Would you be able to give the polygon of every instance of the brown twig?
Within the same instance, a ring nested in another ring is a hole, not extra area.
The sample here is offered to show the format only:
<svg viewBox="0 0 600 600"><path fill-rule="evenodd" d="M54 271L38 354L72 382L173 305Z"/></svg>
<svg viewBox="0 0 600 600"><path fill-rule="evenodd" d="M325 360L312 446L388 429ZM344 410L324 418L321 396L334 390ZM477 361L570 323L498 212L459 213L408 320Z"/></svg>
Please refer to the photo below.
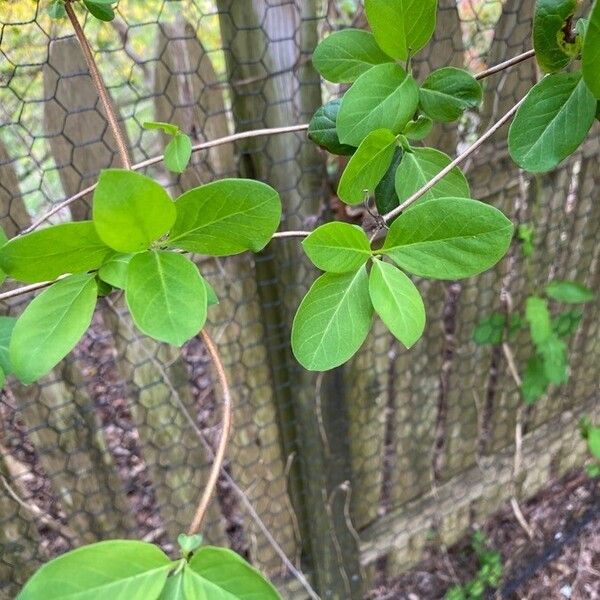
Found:
<svg viewBox="0 0 600 600"><path fill-rule="evenodd" d="M496 65L478 73L474 76L476 80L480 80L516 65L535 56L535 50L532 49Z"/></svg>
<svg viewBox="0 0 600 600"><path fill-rule="evenodd" d="M110 128L114 138L122 165L128 169L132 168L124 136L122 132L111 100L97 65L91 48L72 6L72 0L67 0L64 4L67 15L71 23L83 53L93 84L96 89L107 119Z"/></svg>

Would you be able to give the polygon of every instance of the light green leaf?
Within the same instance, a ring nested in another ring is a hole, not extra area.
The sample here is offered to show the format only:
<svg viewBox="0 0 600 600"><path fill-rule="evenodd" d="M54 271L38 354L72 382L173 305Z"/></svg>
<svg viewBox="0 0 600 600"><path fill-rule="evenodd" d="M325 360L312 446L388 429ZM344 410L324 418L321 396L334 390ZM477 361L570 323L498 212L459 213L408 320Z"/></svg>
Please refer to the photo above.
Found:
<svg viewBox="0 0 600 600"><path fill-rule="evenodd" d="M573 16L577 8L577 0L536 0L533 27L533 45L537 62L542 70L549 73L559 71L568 65L572 58L573 54L567 52L564 32L568 19Z"/></svg>
<svg viewBox="0 0 600 600"><path fill-rule="evenodd" d="M395 180L396 172L403 156L403 149L397 146L394 151L394 155L388 169L375 189L375 201L378 213L381 215L388 213L399 205L399 201L395 187Z"/></svg>
<svg viewBox="0 0 600 600"><path fill-rule="evenodd" d="M419 91L420 108L435 121L450 122L459 119L465 110L478 107L482 100L482 88L476 79L467 71L453 67L447 67L436 70L429 74L423 83Z"/></svg>
<svg viewBox="0 0 600 600"><path fill-rule="evenodd" d="M339 155L351 155L356 151L356 147L340 143L336 127L337 116L341 102L339 98L330 101L316 111L309 124L308 132L308 136L313 142L331 153Z"/></svg>
<svg viewBox="0 0 600 600"><path fill-rule="evenodd" d="M278 193L271 187L261 182L244 179L223 179L199 187L186 192L176 200L177 218L170 234L167 245L212 256L225 256L237 254L247 250L257 252L265 247L278 227L281 215L281 203Z"/></svg>
<svg viewBox="0 0 600 600"><path fill-rule="evenodd" d="M509 132L509 150L512 158L523 169L533 172L543 172L551 170L576 150L586 136L595 118L596 102L592 94L581 78L581 72L549 74L533 87L518 110Z"/></svg>
<svg viewBox="0 0 600 600"><path fill-rule="evenodd" d="M53 19L57 19L62 18L66 16L66 12L64 4L64 0L51 0L51 1L47 9L49 16Z"/></svg>
<svg viewBox="0 0 600 600"><path fill-rule="evenodd" d="M403 133L408 139L418 141L427 137L432 130L433 126L433 120L424 115L419 115L416 120L411 120L406 126Z"/></svg>
<svg viewBox="0 0 600 600"><path fill-rule="evenodd" d="M6 382L6 375L2 369L0 367L0 390L4 389Z"/></svg>
<svg viewBox="0 0 600 600"><path fill-rule="evenodd" d="M180 346L196 335L203 328L207 314L207 289L196 266L183 255L170 252L148 251L134 256L130 261L127 273L126 294L126 301L136 326L144 333L160 341Z"/></svg>
<svg viewBox="0 0 600 600"><path fill-rule="evenodd" d="M184 589L184 573L187 568L185 565L182 570L173 575L169 576L164 587L161 592L157 600L194 600L194 596L186 596ZM202 600L206 600L203 597Z"/></svg>
<svg viewBox="0 0 600 600"><path fill-rule="evenodd" d="M109 5L114 2L105 2L101 0L83 0L84 4L90 13L96 18L102 21L106 22L110 22L115 18L115 14L113 8Z"/></svg>
<svg viewBox="0 0 600 600"><path fill-rule="evenodd" d="M582 55L582 65L583 75L585 82L595 98L600 100L600 78L599 74L600 66L600 0L596 0L591 11L583 46Z"/></svg>
<svg viewBox="0 0 600 600"><path fill-rule="evenodd" d="M343 173L338 186L338 197L347 204L360 204L372 194L390 166L396 146L396 136L390 131L383 128L370 132L361 143L356 152L351 158Z"/></svg>
<svg viewBox="0 0 600 600"><path fill-rule="evenodd" d="M521 390L524 401L529 405L534 404L539 398L543 396L549 384L545 374L543 359L537 355L533 355L528 361L525 373L523 374Z"/></svg>
<svg viewBox="0 0 600 600"><path fill-rule="evenodd" d="M16 323L17 319L13 317L4 316L0 316L0 367L5 374L9 374L12 373L12 367L9 352L10 342L13 330Z"/></svg>
<svg viewBox="0 0 600 600"><path fill-rule="evenodd" d="M422 298L418 290L411 280L404 273L394 266L379 260L375 260L370 273L369 282L369 292L374 309L391 332L406 348L410 348L419 340L423 333L426 319L425 310Z"/></svg>
<svg viewBox="0 0 600 600"><path fill-rule="evenodd" d="M192 154L192 143L190 137L183 133L177 133L165 148L164 157L165 166L171 171L176 173L180 173L184 172L188 165Z"/></svg>
<svg viewBox="0 0 600 600"><path fill-rule="evenodd" d="M544 343L538 346L538 352L543 358L545 375L548 382L557 385L568 382L568 372L567 349L566 344L551 332L551 333Z"/></svg>
<svg viewBox="0 0 600 600"><path fill-rule="evenodd" d="M351 83L359 76L375 65L385 63L393 62L392 58L386 55L377 44L373 35L367 31L355 29L345 29L333 33L323 40L317 47L313 54L312 61L315 68L327 80L336 83Z"/></svg>
<svg viewBox="0 0 600 600"><path fill-rule="evenodd" d="M177 542L184 556L187 556L202 546L203 542L203 534L198 534L188 535L183 533L178 535Z"/></svg>
<svg viewBox="0 0 600 600"><path fill-rule="evenodd" d="M308 370L323 371L337 367L347 361L362 345L371 327L373 309L369 296L367 271L364 266L354 273L338 274L326 273L316 280L301 303L294 319L291 336L293 352L297 360Z"/></svg>
<svg viewBox="0 0 600 600"><path fill-rule="evenodd" d="M144 129L151 130L160 130L168 135L172 136L176 136L180 131L180 129L177 125L165 122L148 121L143 123Z"/></svg>
<svg viewBox="0 0 600 600"><path fill-rule="evenodd" d="M355 271L367 262L372 255L368 238L361 227L341 222L331 222L319 227L310 234L302 243L304 251L315 266L324 271L339 273Z"/></svg>
<svg viewBox="0 0 600 600"><path fill-rule="evenodd" d="M418 205L399 216L392 224L381 252L389 255L400 267L416 275L436 279L452 280L473 276L490 268L504 256L510 244L513 231L512 223L498 210L493 207L474 200L462 198L441 198L428 201Z"/></svg>
<svg viewBox="0 0 600 600"><path fill-rule="evenodd" d="M16 600L98 600L106 598L113 600L151 600L158 597L174 564L157 546L138 541L115 540L101 542L76 549L60 556L42 566L29 580Z"/></svg>
<svg viewBox="0 0 600 600"><path fill-rule="evenodd" d="M400 202L406 200L438 174L451 163L451 159L444 153L432 148L414 148L411 153L405 152L395 175L395 189ZM456 197L467 198L471 195L469 185L461 170L456 166L452 171L425 193L418 202L444 197Z"/></svg>
<svg viewBox="0 0 600 600"><path fill-rule="evenodd" d="M595 293L585 286L575 281L552 281L545 288L546 294L551 298L560 302L571 304L577 304L589 302L595 299Z"/></svg>
<svg viewBox="0 0 600 600"><path fill-rule="evenodd" d="M79 274L69 276L52 285L33 300L18 319L12 333L9 350L13 372L23 383L28 384L45 375L73 349L90 325L96 303L97 287L94 274Z"/></svg>
<svg viewBox="0 0 600 600"><path fill-rule="evenodd" d="M436 26L437 0L365 0L365 8L369 24L380 47L389 55L396 59L405 60L425 46L432 36Z"/></svg>
<svg viewBox="0 0 600 600"><path fill-rule="evenodd" d="M116 169L102 170L93 199L93 220L99 236L107 245L122 253L140 252L146 249L168 231L175 221L175 207L166 191L152 179L132 171Z"/></svg>
<svg viewBox="0 0 600 600"><path fill-rule="evenodd" d="M125 289L127 278L127 271L130 260L135 255L131 254L116 254L108 259L101 267L98 274L102 280L119 289Z"/></svg>
<svg viewBox="0 0 600 600"><path fill-rule="evenodd" d="M588 447L590 451L596 458L600 459L600 427L595 427L593 426L589 428L587 438Z"/></svg>
<svg viewBox="0 0 600 600"><path fill-rule="evenodd" d="M526 299L526 311L525 316L528 323L529 323L532 341L538 347L542 346L552 334L552 329L550 315L547 303L544 299L533 296Z"/></svg>
<svg viewBox="0 0 600 600"><path fill-rule="evenodd" d="M188 573L193 576L194 581L198 586L198 579L202 579L206 595L198 598L208 598L216 600L282 600L280 595L274 587L259 571L255 569L234 552L228 549L208 546L204 546L195 552L189 563Z"/></svg>
<svg viewBox="0 0 600 600"><path fill-rule="evenodd" d="M219 299L213 287L206 278L202 278L205 285L207 293L207 305L208 307L219 304Z"/></svg>
<svg viewBox="0 0 600 600"><path fill-rule="evenodd" d="M7 243L8 239L5 233L3 228L0 225L0 248L1 248ZM6 273L0 267L0 285L5 281L6 277Z"/></svg>
<svg viewBox="0 0 600 600"><path fill-rule="evenodd" d="M358 146L371 131L378 129L388 129L394 133L400 133L415 114L418 103L418 88L413 78L397 64L383 64L374 67L359 77L343 97L337 120L338 135L342 143Z"/></svg>
<svg viewBox="0 0 600 600"><path fill-rule="evenodd" d="M0 248L0 267L11 277L24 282L39 282L54 279L62 274L86 272L99 267L114 251L99 239L92 221L83 221L57 225L14 238Z"/></svg>

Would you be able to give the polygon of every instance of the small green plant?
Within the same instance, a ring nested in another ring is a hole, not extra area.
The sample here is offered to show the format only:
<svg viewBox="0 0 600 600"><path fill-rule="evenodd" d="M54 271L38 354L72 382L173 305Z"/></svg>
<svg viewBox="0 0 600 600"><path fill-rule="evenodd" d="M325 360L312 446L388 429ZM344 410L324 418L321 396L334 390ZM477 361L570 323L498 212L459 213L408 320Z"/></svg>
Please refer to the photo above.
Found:
<svg viewBox="0 0 600 600"><path fill-rule="evenodd" d="M476 532L473 536L471 544L471 549L478 562L478 571L471 581L460 586L456 586L450 589L444 596L445 600L480 600L484 598L487 591L491 589L497 589L500 584L503 573L503 564L501 555L498 551L490 550L485 536L480 532Z"/></svg>
<svg viewBox="0 0 600 600"><path fill-rule="evenodd" d="M586 471L589 476L593 478L600 477L600 426L595 426L588 417L584 417L580 423L580 430L582 437L586 440L588 449L591 456L591 461L586 467Z"/></svg>

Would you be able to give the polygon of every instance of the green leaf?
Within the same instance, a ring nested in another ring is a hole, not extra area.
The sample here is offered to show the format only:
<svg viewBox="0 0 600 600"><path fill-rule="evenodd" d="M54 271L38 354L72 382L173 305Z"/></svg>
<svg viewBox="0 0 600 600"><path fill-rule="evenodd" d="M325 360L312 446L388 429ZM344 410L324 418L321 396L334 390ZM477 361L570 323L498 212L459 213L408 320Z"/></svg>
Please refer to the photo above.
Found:
<svg viewBox="0 0 600 600"><path fill-rule="evenodd" d="M600 100L600 78L598 74L600 67L600 0L596 0L592 8L583 45L582 56L582 65L583 75L585 82L595 98Z"/></svg>
<svg viewBox="0 0 600 600"><path fill-rule="evenodd" d="M543 360L540 356L534 355L528 361L526 369L522 379L521 393L526 404L531 405L535 403L539 398L543 396L549 384L545 375L544 364Z"/></svg>
<svg viewBox="0 0 600 600"><path fill-rule="evenodd" d="M179 571L168 577L167 581L158 598L158 600L195 600L195 596L193 594L188 596L185 595L184 584L184 574L187 569L187 564Z"/></svg>
<svg viewBox="0 0 600 600"><path fill-rule="evenodd" d="M203 281L205 285L207 293L207 305L208 307L219 304L219 299L212 285L208 281L207 279L203 278Z"/></svg>
<svg viewBox="0 0 600 600"><path fill-rule="evenodd" d="M308 137L316 144L333 154L342 155L351 155L356 151L356 147L340 143L336 127L337 116L341 102L339 98L330 101L316 111L309 124Z"/></svg>
<svg viewBox="0 0 600 600"><path fill-rule="evenodd" d="M587 439L588 447L590 451L596 458L600 459L600 427L590 427L588 431Z"/></svg>
<svg viewBox="0 0 600 600"><path fill-rule="evenodd" d="M405 60L425 46L432 36L435 29L436 22L437 0L365 0L365 7L367 18L379 46L389 55L398 60Z"/></svg>
<svg viewBox="0 0 600 600"><path fill-rule="evenodd" d="M176 212L174 204L165 190L152 179L131 171L116 169L102 170L93 199L93 220L100 238L109 246L122 253L140 252L146 249L168 231L175 221Z"/></svg>
<svg viewBox="0 0 600 600"><path fill-rule="evenodd" d="M337 119L337 129L341 143L358 146L371 131L378 129L388 129L394 133L400 133L412 118L418 105L418 88L413 78L396 64L383 64L374 67L359 77L343 97Z"/></svg>
<svg viewBox="0 0 600 600"><path fill-rule="evenodd" d="M474 329L473 336L473 340L476 344L481 346L490 345L498 345L502 343L506 324L506 316L499 313L494 313L477 323Z"/></svg>
<svg viewBox="0 0 600 600"><path fill-rule="evenodd" d="M13 371L10 359L9 348L13 330L16 323L17 319L13 317L4 316L0 316L0 367L5 374L9 374Z"/></svg>
<svg viewBox="0 0 600 600"><path fill-rule="evenodd" d="M114 291L113 286L108 283L104 281L96 273L95 279L97 286L97 297L103 297L107 296Z"/></svg>
<svg viewBox="0 0 600 600"><path fill-rule="evenodd" d="M383 128L370 132L361 143L356 152L351 158L343 173L338 186L338 197L347 204L360 204L372 194L390 166L396 146L396 136L390 131Z"/></svg>
<svg viewBox="0 0 600 600"><path fill-rule="evenodd" d="M325 371L336 367L347 361L360 347L366 338L371 326L373 309L369 296L368 275L364 265L357 272L342 274L326 273L316 280L302 301L294 318L291 337L293 351L296 358L306 369L314 371Z"/></svg>
<svg viewBox="0 0 600 600"><path fill-rule="evenodd" d="M482 100L483 95L481 86L475 78L467 71L453 67L446 67L432 72L424 81L419 91L419 100L421 109L435 121L450 122L458 120L465 110L478 107Z"/></svg>
<svg viewBox="0 0 600 600"><path fill-rule="evenodd" d="M527 258L531 257L534 252L534 246L535 230L532 226L524 224L520 224L517 229L517 237L522 245L522 249L523 255Z"/></svg>
<svg viewBox="0 0 600 600"><path fill-rule="evenodd" d="M402 133L409 139L418 141L427 137L432 130L433 126L433 120L424 115L419 115L417 119L409 121Z"/></svg>
<svg viewBox="0 0 600 600"><path fill-rule="evenodd" d="M512 224L498 209L474 200L462 198L439 198L417 205L401 215L392 223L381 252L389 255L400 267L416 275L436 279L452 280L473 276L490 268L502 258L510 246L513 230Z"/></svg>
<svg viewBox="0 0 600 600"><path fill-rule="evenodd" d="M101 267L98 274L102 280L119 289L125 289L127 278L127 271L130 260L135 255L131 254L116 254L108 259Z"/></svg>
<svg viewBox="0 0 600 600"><path fill-rule="evenodd" d="M203 542L203 537L201 534L187 535L182 533L178 535L177 541L183 555L186 556L190 554L199 548L200 548Z"/></svg>
<svg viewBox="0 0 600 600"><path fill-rule="evenodd" d="M165 166L171 171L176 173L180 173L184 172L188 165L192 154L192 143L190 137L183 133L177 133L165 148L164 157Z"/></svg>
<svg viewBox="0 0 600 600"><path fill-rule="evenodd" d="M554 334L560 337L565 338L571 336L578 328L583 316L583 312L576 310L572 310L570 311L566 311L560 314L552 320L552 329Z"/></svg>
<svg viewBox="0 0 600 600"><path fill-rule="evenodd" d="M160 130L170 136L175 136L180 132L180 128L177 125L165 122L159 122L149 121L143 123L144 129L151 130Z"/></svg>
<svg viewBox="0 0 600 600"><path fill-rule="evenodd" d="M542 346L552 334L552 329L550 315L547 303L544 299L533 296L527 299L525 317L529 324L532 340L536 347Z"/></svg>
<svg viewBox="0 0 600 600"><path fill-rule="evenodd" d="M237 254L249 250L257 252L264 248L279 225L281 214L281 201L276 191L266 184L256 181L244 179L223 179L193 189L180 196L176 201L177 217L167 242L169 246L213 256L225 256Z"/></svg>
<svg viewBox="0 0 600 600"><path fill-rule="evenodd" d="M2 248L8 241L8 239L5 233L3 228L0 225L0 248ZM0 267L0 285L5 281L6 277L6 273Z"/></svg>
<svg viewBox="0 0 600 600"><path fill-rule="evenodd" d="M206 592L206 596L198 596L198 600L205 598L213 600L262 600L282 600L280 595L271 583L265 579L261 573L250 565L234 552L227 549L208 546L204 546L195 553L189 563L188 573L192 575L197 586L201 583L197 580L202 579L202 585Z"/></svg>
<svg viewBox="0 0 600 600"><path fill-rule="evenodd" d="M314 51L312 58L312 62L317 71L327 80L336 83L352 83L359 76L374 66L379 64L393 62L393 59L384 53L377 44L373 35L367 31L355 29L345 29L333 33L323 40Z"/></svg>
<svg viewBox="0 0 600 600"><path fill-rule="evenodd" d="M379 214L383 215L391 211L399 205L399 201L395 187L395 180L396 172L403 156L403 152L402 148L396 146L390 166L381 180L375 189L375 203Z"/></svg>
<svg viewBox="0 0 600 600"><path fill-rule="evenodd" d="M512 158L523 169L533 172L543 172L551 170L576 150L586 136L595 118L596 102L592 94L581 78L580 72L547 75L529 91L524 102L518 110L509 132L509 150Z"/></svg>
<svg viewBox="0 0 600 600"><path fill-rule="evenodd" d="M367 262L372 255L368 238L361 227L341 222L332 222L321 226L314 230L302 243L305 253L317 268L327 272L340 273L355 271Z"/></svg>
<svg viewBox="0 0 600 600"><path fill-rule="evenodd" d="M544 343L538 346L538 352L543 358L545 375L548 382L557 385L568 382L568 373L567 348L564 342L560 340L557 336L551 333Z"/></svg>
<svg viewBox="0 0 600 600"><path fill-rule="evenodd" d="M572 58L572 53L566 52L565 33L565 28L569 25L568 21L574 14L577 8L577 0L536 0L533 27L533 45L537 62L542 70L549 73L559 71L568 65Z"/></svg>
<svg viewBox="0 0 600 600"><path fill-rule="evenodd" d="M10 360L14 373L23 383L28 384L45 375L73 349L90 325L97 299L97 287L94 274L79 274L70 276L52 285L33 300L18 319L13 330L9 348Z"/></svg>
<svg viewBox="0 0 600 600"><path fill-rule="evenodd" d="M369 282L369 292L374 309L391 332L406 348L410 348L419 340L423 333L426 319L424 304L419 291L410 279L401 271L394 266L379 260L375 260L370 273Z"/></svg>
<svg viewBox="0 0 600 600"><path fill-rule="evenodd" d="M395 179L396 193L401 203L415 193L451 163L451 159L444 153L432 148L414 148L412 152L405 153L396 172ZM444 197L456 197L467 198L471 195L469 185L461 170L456 167L440 181L424 194L418 202L421 203L427 200Z"/></svg>
<svg viewBox="0 0 600 600"><path fill-rule="evenodd" d="M62 18L66 16L66 12L64 4L64 0L51 0L51 1L47 9L49 16L53 19L58 19Z"/></svg>
<svg viewBox="0 0 600 600"><path fill-rule="evenodd" d="M157 598L165 584L169 572L174 564L157 546L138 541L114 540L84 546L60 556L42 566L29 580L18 596L17 600L97 600L108 597L112 600L149 600Z"/></svg>
<svg viewBox="0 0 600 600"><path fill-rule="evenodd" d="M90 13L96 18L102 21L106 22L110 22L115 18L115 14L113 8L109 5L114 2L104 2L96 0L95 1L89 0L83 0L84 4Z"/></svg>
<svg viewBox="0 0 600 600"><path fill-rule="evenodd" d="M179 347L196 335L203 328L207 314L207 289L195 264L182 255L170 252L148 251L134 256L130 261L127 273L126 301L136 326L144 333L156 339Z"/></svg>
<svg viewBox="0 0 600 600"><path fill-rule="evenodd" d="M546 286L545 291L549 297L560 302L571 304L579 304L589 302L596 298L594 292L585 286L575 281L552 281Z"/></svg>
<svg viewBox="0 0 600 600"><path fill-rule="evenodd" d="M13 238L0 248L0 267L11 277L24 282L37 282L51 280L65 273L79 273L98 268L114 251L103 243L97 234L92 221L82 221L58 225Z"/></svg>

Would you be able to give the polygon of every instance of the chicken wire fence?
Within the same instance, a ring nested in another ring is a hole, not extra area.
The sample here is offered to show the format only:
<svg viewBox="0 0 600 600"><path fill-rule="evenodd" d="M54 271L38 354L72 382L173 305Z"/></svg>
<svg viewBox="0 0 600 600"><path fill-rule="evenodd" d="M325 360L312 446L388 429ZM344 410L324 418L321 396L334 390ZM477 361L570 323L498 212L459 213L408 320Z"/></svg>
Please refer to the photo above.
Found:
<svg viewBox="0 0 600 600"><path fill-rule="evenodd" d="M598 304L588 305L569 344L570 380L525 410L515 379L531 349L524 331L509 346L474 344L474 326L494 313L522 312L526 296L538 294L551 279L573 279L598 290L599 132L597 123L588 142L553 173L535 177L519 172L507 156L505 128L465 166L474 197L499 207L516 223L534 229L533 255L526 258L518 241L498 267L465 283L419 281L429 320L424 338L409 353L392 340L379 323L359 354L343 367L319 376L301 370L289 352L289 330L294 311L315 274L304 258L297 240L276 240L262 253L223 259L195 257L220 298L207 323L226 365L235 405L234 426L225 464L203 533L208 542L231 547L269 574L288 599L308 597L290 564L307 573L322 598L361 598L378 580L394 577L417 562L427 544L450 545L511 498L526 499L552 479L585 462L585 447L576 430L580 416L598 414ZM197 338L180 350L153 342L136 331L120 297L100 301L92 326L74 352L39 383L25 387L10 379L0 401L0 597L11 598L35 568L53 556L84 543L116 537L138 537L174 551L173 541L190 523L210 467L211 452L219 436L220 393L204 345ZM160 154L165 141L158 132L143 129L144 121L173 121L197 143L241 131L306 123L319 105L343 90L323 84L309 61L316 42L329 32L346 26L367 27L360 2L309 0L120 0L115 21L107 25L88 18L83 25L122 119L134 162ZM43 1L0 0L0 223L10 238L38 221L47 211L95 181L100 169L118 165L115 145L69 23L49 20ZM367 207L343 207L334 196L342 159L327 158L299 132L240 140L195 154L187 173L176 177L158 164L143 170L176 193L220 177L246 176L268 182L280 192L285 210L281 229L309 229L333 216L359 224L370 220ZM434 43L414 59L419 80L436 67L455 65L478 71L530 49L532 0L442 0ZM485 80L482 110L467 114L457 127L439 127L425 142L454 155L514 105L538 77L533 60ZM51 222L86 219L90 210L90 196L57 211ZM3 314L19 314L24 299L5 301ZM515 446L515 431L523 431L522 441Z"/></svg>

